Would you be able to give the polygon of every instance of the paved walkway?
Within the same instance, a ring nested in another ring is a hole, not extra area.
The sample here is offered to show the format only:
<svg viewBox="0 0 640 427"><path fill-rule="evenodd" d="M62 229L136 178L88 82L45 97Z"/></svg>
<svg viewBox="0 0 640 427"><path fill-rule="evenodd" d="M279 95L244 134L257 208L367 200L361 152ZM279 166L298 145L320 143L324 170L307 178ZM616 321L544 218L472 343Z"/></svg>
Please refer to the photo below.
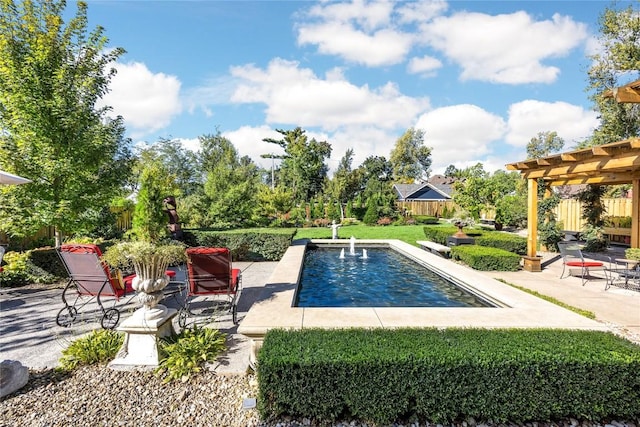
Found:
<svg viewBox="0 0 640 427"><path fill-rule="evenodd" d="M61 289L8 289L0 289L0 360L5 359L17 360L30 368L37 369L51 368L56 366L64 348L74 339L83 334L100 327L95 317L88 316L71 328L62 328L55 324L56 313L62 308ZM594 312L597 320L611 326L612 330L621 331L640 344L640 292L617 288L605 289L604 278L589 280L583 287L578 277L559 278L562 266L556 254L544 254L543 262L544 270L538 274L524 271L512 272L490 272L482 273L489 277L502 279L510 283L527 288L552 297L569 305ZM243 291L238 308L238 317L241 322L253 303L263 298L263 289L275 268L276 262L239 262L233 264L243 271ZM243 373L248 368L250 345L248 339L236 333L237 329L228 316L220 319L214 324L229 336L229 350L218 360L216 368L220 373ZM135 300L124 306L124 316L136 308ZM171 298L164 303L170 307L178 307L181 301ZM602 272L594 272L594 276L603 277Z"/></svg>

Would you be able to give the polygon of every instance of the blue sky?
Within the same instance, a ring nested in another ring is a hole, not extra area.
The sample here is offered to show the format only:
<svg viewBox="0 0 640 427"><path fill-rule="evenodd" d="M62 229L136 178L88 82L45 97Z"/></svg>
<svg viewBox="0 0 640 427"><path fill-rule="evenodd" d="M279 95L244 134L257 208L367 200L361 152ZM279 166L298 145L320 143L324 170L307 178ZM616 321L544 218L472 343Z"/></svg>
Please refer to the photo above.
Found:
<svg viewBox="0 0 640 427"><path fill-rule="evenodd" d="M309 136L329 142L333 148L329 166L333 169L349 147L355 149L354 168L370 155L389 156L395 142L410 126L424 130L426 146L432 147L432 173L442 173L449 164L462 168L482 161L488 171L503 169L505 164L524 159L526 143L541 131L557 131L568 150L590 134L599 121L585 92L589 55L597 51L598 16L611 2L599 1L364 1L342 2L280 1L107 1L89 1L89 27L103 26L111 45L128 50L115 65L118 72L104 101L125 119L128 135L137 143L152 143L161 138L179 138L187 148L198 149L198 136L220 132L233 143L241 155L249 155L260 165L270 168L270 161L260 158L260 154L281 152L278 146L261 141L264 137L281 137L274 129L305 128Z"/></svg>

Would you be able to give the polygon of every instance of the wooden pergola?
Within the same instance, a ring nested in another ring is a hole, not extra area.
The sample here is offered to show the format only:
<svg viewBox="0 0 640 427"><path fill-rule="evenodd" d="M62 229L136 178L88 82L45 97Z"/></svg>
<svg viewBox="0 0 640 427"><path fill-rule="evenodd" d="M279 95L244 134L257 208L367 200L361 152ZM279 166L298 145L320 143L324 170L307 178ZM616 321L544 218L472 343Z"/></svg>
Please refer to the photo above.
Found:
<svg viewBox="0 0 640 427"><path fill-rule="evenodd" d="M606 98L613 98L616 102L621 103L640 103L640 80L636 80L623 86L615 88L614 89L605 91L603 95Z"/></svg>
<svg viewBox="0 0 640 427"><path fill-rule="evenodd" d="M538 180L542 179L547 187L564 185L581 184L591 184L610 185L632 183L632 218L631 247L638 248L640 243L640 138L632 138L622 141L553 155L538 159L531 159L513 163L506 165L507 169L520 171L523 178L527 179L528 187L528 235L527 254L524 258L524 269L530 271L541 271L541 258L537 256L537 226Z"/></svg>

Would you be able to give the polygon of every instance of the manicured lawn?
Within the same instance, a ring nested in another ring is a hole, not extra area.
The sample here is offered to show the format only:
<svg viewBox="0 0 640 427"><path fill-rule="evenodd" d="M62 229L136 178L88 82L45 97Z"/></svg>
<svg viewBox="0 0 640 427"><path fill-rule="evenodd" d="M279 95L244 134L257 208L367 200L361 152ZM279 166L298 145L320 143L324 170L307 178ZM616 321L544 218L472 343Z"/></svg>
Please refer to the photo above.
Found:
<svg viewBox="0 0 640 427"><path fill-rule="evenodd" d="M425 240L425 235L423 230L424 225L383 226L351 225L339 228L338 233L340 239L349 239L352 235L357 239L396 239L404 241L417 247L416 240ZM311 228L299 228L293 239L311 238L326 239L331 239L332 235L332 231L330 227L324 228L315 227Z"/></svg>

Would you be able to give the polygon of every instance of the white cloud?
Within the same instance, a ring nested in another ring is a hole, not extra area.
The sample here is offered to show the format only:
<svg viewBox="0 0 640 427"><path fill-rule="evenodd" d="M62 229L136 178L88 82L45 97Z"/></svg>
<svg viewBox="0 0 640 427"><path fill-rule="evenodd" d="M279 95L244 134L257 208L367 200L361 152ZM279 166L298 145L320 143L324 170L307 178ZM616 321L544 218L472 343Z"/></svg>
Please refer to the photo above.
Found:
<svg viewBox="0 0 640 427"><path fill-rule="evenodd" d="M401 94L395 84L389 83L377 88L371 88L367 85L357 86L346 80L338 70L331 70L325 79L319 78L312 70L300 68L298 62L273 59L265 70L251 65L232 67L231 72L236 79L242 80L230 100L235 103L264 103L266 107L266 123L293 123L302 127L318 127L327 131L333 131L345 126L361 126L370 125L383 128L392 129L399 127L408 127L416 115L428 108L429 102L427 98L414 98Z"/></svg>
<svg viewBox="0 0 640 427"><path fill-rule="evenodd" d="M453 164L460 168L478 163L483 157L492 152L492 145L501 140L507 130L506 124L502 118L486 111L475 105L464 104L435 109L422 115L414 126L425 131L425 145L433 148L432 152L433 170L444 170L448 165Z"/></svg>
<svg viewBox="0 0 640 427"><path fill-rule="evenodd" d="M299 45L311 44L317 46L320 53L339 56L348 61L372 67L391 65L402 62L410 50L413 43L413 35L399 30L391 22L394 3L386 1L369 2L365 1L355 1L350 3L323 3L310 8L303 21L297 24L297 40Z"/></svg>
<svg viewBox="0 0 640 427"><path fill-rule="evenodd" d="M559 68L543 63L554 58L566 56L587 39L587 28L585 24L575 22L569 17L556 14L550 20L536 21L526 12L521 11L513 13L493 16L481 13L460 12L448 17L439 17L421 27L426 41L462 67L461 79L465 80L474 79L506 84L539 83L550 83L556 80L560 72Z"/></svg>
<svg viewBox="0 0 640 427"><path fill-rule="evenodd" d="M592 134L593 130L599 125L599 120L596 112L587 110L581 107L564 102L557 102L551 103L534 100L526 100L512 105L509 109L509 115L508 122L509 130L505 140L509 144L519 147L525 147L528 142L540 132L553 131L557 132L558 136L565 140L565 149L570 149L576 144Z"/></svg>
<svg viewBox="0 0 640 427"><path fill-rule="evenodd" d="M283 136L267 125L263 125L257 127L243 126L235 130L222 132L222 135L230 141L238 151L239 156L248 156L252 158L256 164L266 168L271 166L271 160L267 159L262 159L260 155L267 154L274 154L279 155L284 153L284 150L278 145L262 141L265 138L272 138L278 140L282 139Z"/></svg>
<svg viewBox="0 0 640 427"><path fill-rule="evenodd" d="M421 74L424 76L430 76L435 75L435 71L443 66L442 62L437 59L433 57L427 56L419 58L412 58L409 62L407 69L410 74Z"/></svg>
<svg viewBox="0 0 640 427"><path fill-rule="evenodd" d="M129 134L135 138L145 135L163 128L169 125L173 117L182 111L179 95L181 84L177 77L160 73L153 73L142 62L133 62L125 64L116 63L117 74L111 79L110 92L105 95L101 104L113 107L112 115L120 115L124 118Z"/></svg>

